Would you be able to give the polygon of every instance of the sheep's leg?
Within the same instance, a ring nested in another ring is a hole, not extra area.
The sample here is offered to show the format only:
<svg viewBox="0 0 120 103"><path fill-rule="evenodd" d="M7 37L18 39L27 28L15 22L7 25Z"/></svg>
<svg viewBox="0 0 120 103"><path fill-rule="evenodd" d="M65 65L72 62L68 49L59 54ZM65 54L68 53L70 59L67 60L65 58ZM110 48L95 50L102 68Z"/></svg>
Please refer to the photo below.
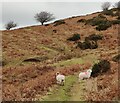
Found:
<svg viewBox="0 0 120 103"><path fill-rule="evenodd" d="M84 78L79 78L79 83L80 81Z"/></svg>
<svg viewBox="0 0 120 103"><path fill-rule="evenodd" d="M79 77L79 81L83 80L84 78L83 77Z"/></svg>
<svg viewBox="0 0 120 103"><path fill-rule="evenodd" d="M60 85L61 83L61 87L63 85L63 81L61 79Z"/></svg>
<svg viewBox="0 0 120 103"><path fill-rule="evenodd" d="M64 81L62 81L62 85L64 86Z"/></svg>
<svg viewBox="0 0 120 103"><path fill-rule="evenodd" d="M59 80L58 82L57 80L57 84L60 84Z"/></svg>

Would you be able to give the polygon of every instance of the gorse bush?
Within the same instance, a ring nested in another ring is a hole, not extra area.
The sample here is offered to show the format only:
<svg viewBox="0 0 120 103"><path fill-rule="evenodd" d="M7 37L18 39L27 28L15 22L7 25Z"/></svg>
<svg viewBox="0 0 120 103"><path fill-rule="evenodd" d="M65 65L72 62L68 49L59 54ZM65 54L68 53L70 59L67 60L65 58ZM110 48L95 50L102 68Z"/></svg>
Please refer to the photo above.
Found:
<svg viewBox="0 0 120 103"><path fill-rule="evenodd" d="M96 27L96 30L100 31L105 30L112 26L112 23L109 21L105 21L101 23Z"/></svg>
<svg viewBox="0 0 120 103"><path fill-rule="evenodd" d="M107 19L104 15L100 13L97 17L103 19Z"/></svg>
<svg viewBox="0 0 120 103"><path fill-rule="evenodd" d="M120 20L114 20L110 22L114 25L117 24L120 24Z"/></svg>
<svg viewBox="0 0 120 103"><path fill-rule="evenodd" d="M101 15L96 16L98 17L93 17L92 19L88 19L85 24L89 24L93 26L95 26L101 24L102 24L107 21L107 18Z"/></svg>
<svg viewBox="0 0 120 103"><path fill-rule="evenodd" d="M91 23L92 26L101 25L99 24L103 24L107 21L105 20L93 20Z"/></svg>
<svg viewBox="0 0 120 103"><path fill-rule="evenodd" d="M92 70L91 76L95 77L99 75L97 74L101 74L107 72L109 69L110 71L111 66L109 61L107 60L101 60L100 62L93 65Z"/></svg>
<svg viewBox="0 0 120 103"><path fill-rule="evenodd" d="M65 21L63 20L58 20L53 23L55 23L54 26L59 26L57 25L65 24Z"/></svg>
<svg viewBox="0 0 120 103"><path fill-rule="evenodd" d="M101 22L98 26L97 24L96 30L100 31L105 30L106 30L113 25L118 24L120 24L120 20L113 20L111 21L107 21Z"/></svg>
<svg viewBox="0 0 120 103"><path fill-rule="evenodd" d="M92 40L88 42L90 42L90 49L94 49L98 48L98 45L96 41Z"/></svg>
<svg viewBox="0 0 120 103"><path fill-rule="evenodd" d="M98 64L97 63L93 65L92 70L91 76L94 77L98 76L98 74L99 74L101 70Z"/></svg>
<svg viewBox="0 0 120 103"><path fill-rule="evenodd" d="M88 24L89 25L96 26L96 30L100 31L105 30L106 30L113 25L118 24L120 24L120 17L119 17L118 12L116 12L117 14L113 14L113 10L106 10L108 11L103 11L103 13L107 12L111 13L107 15L111 15L113 16L117 15L118 17L117 19L119 20L115 20L111 21L107 20L107 18L102 14L97 15L99 16L93 17L92 19L84 20L86 19L81 19L76 22L84 22L86 26Z"/></svg>
<svg viewBox="0 0 120 103"><path fill-rule="evenodd" d="M83 50L88 49L89 49L90 45L88 42L78 42L77 47L78 47Z"/></svg>
<svg viewBox="0 0 120 103"><path fill-rule="evenodd" d="M114 16L114 14L112 10L106 10L102 12L104 15Z"/></svg>
<svg viewBox="0 0 120 103"><path fill-rule="evenodd" d="M86 19L81 19L77 21L78 23L83 22L83 23L86 22Z"/></svg>
<svg viewBox="0 0 120 103"><path fill-rule="evenodd" d="M73 36L67 39L67 40L72 41L76 41L80 39L80 34L74 34Z"/></svg>
<svg viewBox="0 0 120 103"><path fill-rule="evenodd" d="M107 25L101 24L97 26L96 29L96 30L100 31L108 29L110 26L111 25Z"/></svg>
<svg viewBox="0 0 120 103"><path fill-rule="evenodd" d="M78 42L77 47L78 47L83 50L88 49L96 49L98 46L97 42L96 42L92 40L86 40L83 42Z"/></svg>
<svg viewBox="0 0 120 103"><path fill-rule="evenodd" d="M89 35L88 37L85 37L85 41L90 40L99 41L97 40L102 40L103 36L99 34L100 35L96 34L98 35L94 34L91 34L93 35Z"/></svg>
<svg viewBox="0 0 120 103"><path fill-rule="evenodd" d="M88 49L94 49L98 48L97 40L98 42L98 40L102 40L103 36L100 34L95 35L97 34L95 34L91 34L93 35L89 35L88 37L85 37L85 41L81 42L78 42L77 47L78 47L83 50Z"/></svg>
<svg viewBox="0 0 120 103"><path fill-rule="evenodd" d="M97 18L99 19L95 18L92 23L93 23L92 26L97 26L95 25L103 24L107 22L107 20L102 18L103 19L99 18Z"/></svg>
<svg viewBox="0 0 120 103"><path fill-rule="evenodd" d="M101 69L101 73L107 72L111 67L110 64L111 63L107 60L101 60L99 63L99 65Z"/></svg>

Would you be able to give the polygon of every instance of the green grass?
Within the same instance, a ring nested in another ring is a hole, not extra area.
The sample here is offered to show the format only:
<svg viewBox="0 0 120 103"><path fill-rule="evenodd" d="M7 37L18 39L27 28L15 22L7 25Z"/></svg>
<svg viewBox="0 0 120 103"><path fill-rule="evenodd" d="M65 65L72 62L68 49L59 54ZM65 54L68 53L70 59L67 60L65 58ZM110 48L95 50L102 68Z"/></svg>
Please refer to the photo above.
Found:
<svg viewBox="0 0 120 103"><path fill-rule="evenodd" d="M57 63L54 63L53 66L58 66L56 67L65 66L69 66L75 64L82 64L83 62L84 61L80 58L73 58L73 59L61 61Z"/></svg>
<svg viewBox="0 0 120 103"><path fill-rule="evenodd" d="M55 88L49 93L47 94L50 94L42 98L42 101L67 101L71 98L70 97L69 93L72 86L75 82L77 79L77 77L72 75L66 77L66 81L64 86L58 86Z"/></svg>
<svg viewBox="0 0 120 103"><path fill-rule="evenodd" d="M57 52L57 51L51 48L44 46L40 46L39 48L52 52Z"/></svg>
<svg viewBox="0 0 120 103"><path fill-rule="evenodd" d="M57 63L52 64L52 66L60 67L73 65L78 64L82 64L87 62L96 63L97 61L97 57L93 55L89 55L79 58L73 58L68 60L64 60Z"/></svg>

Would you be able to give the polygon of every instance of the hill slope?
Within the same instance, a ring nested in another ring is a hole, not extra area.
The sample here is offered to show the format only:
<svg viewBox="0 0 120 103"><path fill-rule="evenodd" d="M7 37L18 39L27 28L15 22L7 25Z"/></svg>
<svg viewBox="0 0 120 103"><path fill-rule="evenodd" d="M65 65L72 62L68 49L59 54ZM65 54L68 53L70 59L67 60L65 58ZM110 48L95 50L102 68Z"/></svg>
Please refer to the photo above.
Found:
<svg viewBox="0 0 120 103"><path fill-rule="evenodd" d="M118 15L113 16L109 15L106 15L102 13L95 13L90 15L74 17L62 20L55 22L54 23L42 26L34 26L8 31L2 31L3 62L6 64L3 68L3 100L31 100L35 99L38 94L40 99L48 90L49 92L49 88L55 84L55 72L60 71L66 75L72 75L76 72L87 69L96 62L101 59L106 59L110 61L112 66L111 71L104 75L98 77L97 86L103 89L96 91L87 91L87 93L91 93L91 96L87 96L86 99L95 100L112 100L117 98L117 79L117 73L118 69L117 67L117 63L112 61L112 57L118 54L118 35L119 23L115 23L105 30L100 31L96 30L96 26L92 26L89 22L92 18L101 17L100 15L105 18L111 22L118 19ZM103 39L98 41L98 49L87 49L83 50L79 48L76 48L78 42L84 42L85 38L93 34L98 34L103 36ZM66 40L76 34L80 34L81 39L75 42ZM84 19L88 22L77 22L82 19ZM107 80L111 80L106 85ZM99 92L104 95L105 96L100 95ZM117 13L117 10L112 11ZM92 78L94 82L95 78ZM108 94L112 92L109 96ZM76 94L81 94L80 92ZM77 91L72 89L70 90ZM79 86L74 86L77 87Z"/></svg>

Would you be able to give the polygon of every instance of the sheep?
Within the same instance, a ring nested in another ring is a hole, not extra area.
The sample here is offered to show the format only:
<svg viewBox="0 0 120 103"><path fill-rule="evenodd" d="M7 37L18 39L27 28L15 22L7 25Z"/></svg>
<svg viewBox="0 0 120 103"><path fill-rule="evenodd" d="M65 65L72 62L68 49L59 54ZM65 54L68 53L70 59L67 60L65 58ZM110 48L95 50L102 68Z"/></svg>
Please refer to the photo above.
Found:
<svg viewBox="0 0 120 103"><path fill-rule="evenodd" d="M79 75L79 82L81 80L90 78L92 71L93 70L89 69L85 72L80 72Z"/></svg>
<svg viewBox="0 0 120 103"><path fill-rule="evenodd" d="M65 81L65 76L61 74L58 72L57 71L56 76L57 84L64 85Z"/></svg>

